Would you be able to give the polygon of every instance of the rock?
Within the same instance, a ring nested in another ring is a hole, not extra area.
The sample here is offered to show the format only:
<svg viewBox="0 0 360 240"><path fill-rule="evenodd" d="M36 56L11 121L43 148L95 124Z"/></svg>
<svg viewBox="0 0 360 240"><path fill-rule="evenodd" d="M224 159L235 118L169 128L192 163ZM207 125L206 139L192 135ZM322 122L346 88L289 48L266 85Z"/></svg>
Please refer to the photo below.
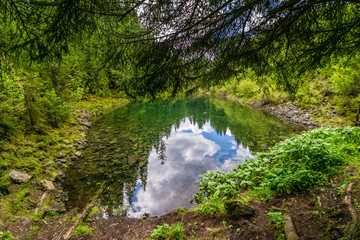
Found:
<svg viewBox="0 0 360 240"><path fill-rule="evenodd" d="M14 182L21 183L25 183L29 181L32 176L31 175L27 173L22 171L12 170L9 175L9 176Z"/></svg>
<svg viewBox="0 0 360 240"><path fill-rule="evenodd" d="M66 153L62 152L61 151L58 155L58 157L60 157L61 158L66 156Z"/></svg>
<svg viewBox="0 0 360 240"><path fill-rule="evenodd" d="M265 149L269 149L269 146L266 144L262 144L261 147Z"/></svg>
<svg viewBox="0 0 360 240"><path fill-rule="evenodd" d="M227 215L232 218L237 219L242 217L251 216L254 214L254 210L249 206L242 203L238 200L226 200L224 204Z"/></svg>
<svg viewBox="0 0 360 240"><path fill-rule="evenodd" d="M53 184L53 182L46 180L42 180L41 182L44 187L48 190L55 190L55 188Z"/></svg>
<svg viewBox="0 0 360 240"><path fill-rule="evenodd" d="M22 227L23 226L25 226L31 223L32 221L32 219L27 217L21 222Z"/></svg>
<svg viewBox="0 0 360 240"><path fill-rule="evenodd" d="M57 162L66 163L66 159L56 159L55 161Z"/></svg>
<svg viewBox="0 0 360 240"><path fill-rule="evenodd" d="M75 152L75 156L80 157L78 158L82 157L82 154L80 152Z"/></svg>
<svg viewBox="0 0 360 240"><path fill-rule="evenodd" d="M46 166L54 164L54 161L50 161L48 162L45 164L44 165L45 168Z"/></svg>
<svg viewBox="0 0 360 240"><path fill-rule="evenodd" d="M44 210L44 214L48 214L52 212L55 213L62 214L66 212L66 208L63 206L59 204L57 204L55 205L50 207Z"/></svg>
<svg viewBox="0 0 360 240"><path fill-rule="evenodd" d="M77 147L77 150L83 150L85 148L84 145L81 145Z"/></svg>
<svg viewBox="0 0 360 240"><path fill-rule="evenodd" d="M73 161L77 161L79 158L76 156L72 156L68 158L70 159L69 160Z"/></svg>
<svg viewBox="0 0 360 240"><path fill-rule="evenodd" d="M87 127L91 127L92 125L93 124L89 121L84 121L83 123L82 121L82 125L86 126Z"/></svg>

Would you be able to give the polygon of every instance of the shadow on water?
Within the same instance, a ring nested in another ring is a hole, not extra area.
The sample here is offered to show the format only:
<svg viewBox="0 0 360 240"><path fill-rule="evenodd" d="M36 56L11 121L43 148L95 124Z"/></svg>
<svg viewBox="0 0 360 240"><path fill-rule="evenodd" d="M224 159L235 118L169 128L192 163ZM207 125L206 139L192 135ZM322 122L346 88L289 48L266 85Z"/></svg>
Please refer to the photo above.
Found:
<svg viewBox="0 0 360 240"><path fill-rule="evenodd" d="M252 152L263 150L261 145L265 144L271 146L277 142L293 135L302 130L292 125L286 124L268 114L237 103L220 98L203 98L185 99L151 103L133 103L122 107L112 113L105 116L94 124L88 135L88 144L84 152L84 157L67 170L65 179L64 188L69 197L67 208L83 208L88 203L99 187L105 181L106 187L99 199L105 217L116 215L126 214L131 217L141 217L145 212L155 216L164 214L182 206L191 207L189 200L197 190L200 176L208 170L215 170L228 171L243 161L252 156Z"/></svg>

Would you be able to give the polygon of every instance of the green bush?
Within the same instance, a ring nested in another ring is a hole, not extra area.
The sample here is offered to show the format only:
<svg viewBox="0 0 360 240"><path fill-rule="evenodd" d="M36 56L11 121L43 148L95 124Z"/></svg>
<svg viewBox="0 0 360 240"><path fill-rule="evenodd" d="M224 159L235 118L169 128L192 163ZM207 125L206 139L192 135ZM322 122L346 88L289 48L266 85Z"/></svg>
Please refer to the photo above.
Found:
<svg viewBox="0 0 360 240"><path fill-rule="evenodd" d="M341 166L352 159L358 158L360 149L360 128L350 127L343 128L325 128L312 130L304 133L298 136L279 143L272 148L269 152L263 153L258 153L255 158L247 160L232 171L226 173L218 171L216 172L208 172L201 181L199 187L200 193L195 195L195 199L198 203L211 202L215 202L214 198L225 200L238 197L239 193L245 190L260 191L269 194L276 192L296 193L302 190L307 189L316 184L321 184L325 181L328 174L333 174L337 173Z"/></svg>

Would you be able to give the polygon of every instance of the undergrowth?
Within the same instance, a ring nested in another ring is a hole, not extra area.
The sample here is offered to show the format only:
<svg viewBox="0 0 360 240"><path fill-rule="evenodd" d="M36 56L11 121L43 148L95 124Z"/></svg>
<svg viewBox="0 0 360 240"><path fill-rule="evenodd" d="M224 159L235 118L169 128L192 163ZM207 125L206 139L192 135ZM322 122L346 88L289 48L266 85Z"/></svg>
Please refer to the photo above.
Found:
<svg viewBox="0 0 360 240"><path fill-rule="evenodd" d="M157 229L154 229L153 233L150 235L150 239L157 239L168 240L172 240L177 239L175 240L180 240L184 239L185 229L182 223L177 223L170 226L167 224L162 225L164 226L157 226Z"/></svg>
<svg viewBox="0 0 360 240"><path fill-rule="evenodd" d="M238 197L240 193L247 191L254 197L263 200L267 200L275 193L285 193L289 194L296 193L310 188L315 185L322 185L326 183L327 176L337 174L343 165L351 162L355 162L359 159L360 145L360 128L353 127L337 128L331 128L327 127L306 132L296 137L284 141L277 144L268 152L264 152L256 154L255 158L250 159L241 164L232 171L224 173L219 171L213 172L208 171L204 176L200 183L200 193L194 195L195 199L199 204L198 209L200 214L215 214L223 210L222 204L225 200Z"/></svg>
<svg viewBox="0 0 360 240"><path fill-rule="evenodd" d="M284 219L282 212L272 211L273 212L268 212L268 216L271 224L275 227L276 233L276 239L279 240L285 240L284 225L285 224Z"/></svg>

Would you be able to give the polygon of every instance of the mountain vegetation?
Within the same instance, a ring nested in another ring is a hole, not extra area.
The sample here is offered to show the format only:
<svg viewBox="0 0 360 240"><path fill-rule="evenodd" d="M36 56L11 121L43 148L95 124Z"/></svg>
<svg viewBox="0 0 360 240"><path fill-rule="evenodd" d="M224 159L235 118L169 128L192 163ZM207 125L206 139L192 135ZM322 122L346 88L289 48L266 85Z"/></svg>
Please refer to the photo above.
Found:
<svg viewBox="0 0 360 240"><path fill-rule="evenodd" d="M13 215L27 214L37 221L43 220L47 213L30 214L23 206L34 205L26 199L31 188L30 183L13 189L9 175L12 169L20 169L32 174L35 180L54 179L63 174L54 161L64 154L82 155L67 148L78 144L81 149L85 136L84 130L91 125L90 120L127 101L165 99L179 96L184 97L201 92L227 96L252 105L275 107L290 103L312 114L315 126L342 126L335 129L330 128L316 129L280 143L266 153L259 153L256 158L228 173L207 173L200 184L200 192L197 196L200 212L210 213L226 211L223 201L238 197L245 192L257 199L266 200L277 194L296 194L317 185L326 185L329 176L342 173L349 164L359 170L359 132L357 127L360 123L360 0L298 0L206 0L174 1L118 0L114 1L92 0L7 0L0 3L0 211ZM168 238L172 234L184 236L184 225L162 225L151 236ZM0 239L7 235L11 240L11 232L0 233ZM84 225L85 232L94 233ZM115 201L109 194L108 203ZM356 174L346 179L358 179ZM284 215L269 213L277 217ZM0 217L0 227L4 224Z"/></svg>

